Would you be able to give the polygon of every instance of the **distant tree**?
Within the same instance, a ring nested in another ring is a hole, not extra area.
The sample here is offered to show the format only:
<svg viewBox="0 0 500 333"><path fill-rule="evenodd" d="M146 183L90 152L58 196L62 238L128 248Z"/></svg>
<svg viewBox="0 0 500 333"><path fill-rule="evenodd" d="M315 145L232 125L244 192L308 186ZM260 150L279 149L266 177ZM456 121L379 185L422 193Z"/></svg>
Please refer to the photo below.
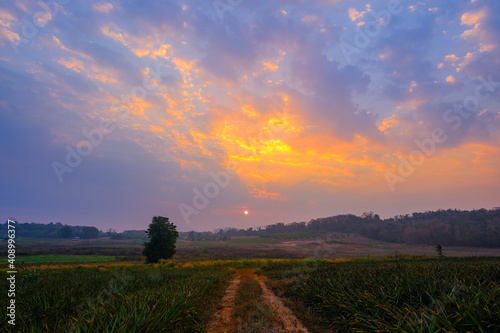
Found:
<svg viewBox="0 0 500 333"><path fill-rule="evenodd" d="M81 234L81 238L86 239L98 238L99 234L99 230L95 227L90 227L86 226L82 228Z"/></svg>
<svg viewBox="0 0 500 333"><path fill-rule="evenodd" d="M374 213L371 211L367 212L364 212L361 217L365 219L374 219Z"/></svg>
<svg viewBox="0 0 500 333"><path fill-rule="evenodd" d="M58 230L57 233L57 237L60 238L71 238L73 234L73 230L71 226L64 226Z"/></svg>
<svg viewBox="0 0 500 333"><path fill-rule="evenodd" d="M147 230L149 241L144 243L143 255L146 256L146 263L156 263L161 259L169 259L175 254L176 242L179 234L176 230L176 226L172 223L170 223L168 218L160 216L154 216Z"/></svg>
<svg viewBox="0 0 500 333"><path fill-rule="evenodd" d="M442 257L443 255L442 247L439 243L436 247L436 251L437 251L439 257Z"/></svg>
<svg viewBox="0 0 500 333"><path fill-rule="evenodd" d="M111 234L110 239L117 240L126 239L126 235L125 235L122 233L117 233L115 232Z"/></svg>

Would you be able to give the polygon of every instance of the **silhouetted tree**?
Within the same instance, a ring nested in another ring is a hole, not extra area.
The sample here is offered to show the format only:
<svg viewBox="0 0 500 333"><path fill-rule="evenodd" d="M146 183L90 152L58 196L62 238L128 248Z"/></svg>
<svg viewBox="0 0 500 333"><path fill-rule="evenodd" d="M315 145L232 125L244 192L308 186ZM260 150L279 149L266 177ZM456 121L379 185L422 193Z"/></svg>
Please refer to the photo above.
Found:
<svg viewBox="0 0 500 333"><path fill-rule="evenodd" d="M71 238L73 233L73 230L71 226L64 226L58 230L57 235L58 238Z"/></svg>
<svg viewBox="0 0 500 333"><path fill-rule="evenodd" d="M147 232L148 234L149 241L144 243L143 255L146 256L146 263L156 263L161 259L169 259L175 254L176 242L179 234L176 230L176 226L172 223L170 223L168 218L160 216L154 216L150 224Z"/></svg>
<svg viewBox="0 0 500 333"><path fill-rule="evenodd" d="M442 247L439 243L436 247L436 251L437 251L439 257L442 257L443 255Z"/></svg>
<svg viewBox="0 0 500 333"><path fill-rule="evenodd" d="M98 238L99 234L99 230L95 227L88 227L86 226L82 228L81 234L81 238L86 239Z"/></svg>

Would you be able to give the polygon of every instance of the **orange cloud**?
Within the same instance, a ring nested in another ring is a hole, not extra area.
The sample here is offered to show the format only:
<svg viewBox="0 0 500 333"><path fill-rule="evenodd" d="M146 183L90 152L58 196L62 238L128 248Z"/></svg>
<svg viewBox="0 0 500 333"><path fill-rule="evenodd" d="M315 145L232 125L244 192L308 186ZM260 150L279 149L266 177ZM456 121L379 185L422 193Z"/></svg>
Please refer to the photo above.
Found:
<svg viewBox="0 0 500 333"><path fill-rule="evenodd" d="M97 80L103 83L116 83L117 81L116 79L95 67L94 65L87 65L81 60L77 59L73 57L69 57L66 59L60 59L56 61L65 67L83 75L88 78L93 80ZM60 40L54 37L57 42ZM89 68L93 70L93 72L89 70Z"/></svg>
<svg viewBox="0 0 500 333"><path fill-rule="evenodd" d="M454 77L451 75L446 78L446 82L453 84L455 84L457 82L455 77Z"/></svg>
<svg viewBox="0 0 500 333"><path fill-rule="evenodd" d="M461 24L464 25L474 25L478 23L480 21L486 16L486 12L484 10L481 10L477 11L472 11L464 13L461 18Z"/></svg>
<svg viewBox="0 0 500 333"><path fill-rule="evenodd" d="M379 127L380 132L381 131L385 131L393 127L397 127L399 124L397 120L395 115L392 115L391 117L384 119L382 123Z"/></svg>
<svg viewBox="0 0 500 333"><path fill-rule="evenodd" d="M349 17L353 22L361 18L370 10L370 6L368 4L365 11L358 11L354 8L349 8L348 12L349 16Z"/></svg>
<svg viewBox="0 0 500 333"><path fill-rule="evenodd" d="M96 11L107 14L108 13L113 9L113 5L110 3L94 3L96 4L92 4L92 6Z"/></svg>
<svg viewBox="0 0 500 333"><path fill-rule="evenodd" d="M251 118L255 118L260 116L252 105L250 105L246 104L248 105L243 105L241 108L245 115L246 115Z"/></svg>
<svg viewBox="0 0 500 333"><path fill-rule="evenodd" d="M469 51L463 59L462 63L460 63L456 69L457 73L458 72L463 68L465 67L471 62L475 59L475 57L474 53L471 53Z"/></svg>
<svg viewBox="0 0 500 333"><path fill-rule="evenodd" d="M165 131L163 127L161 126L150 125L150 131L154 133L163 132Z"/></svg>
<svg viewBox="0 0 500 333"><path fill-rule="evenodd" d="M116 83L117 81L117 80L111 77L107 76L104 74L97 74L96 73L95 78L103 83L111 82L112 83Z"/></svg>
<svg viewBox="0 0 500 333"><path fill-rule="evenodd" d="M454 62L458 60L460 58L453 54L449 54L451 55L447 55L444 57L444 61L449 61Z"/></svg>
<svg viewBox="0 0 500 333"><path fill-rule="evenodd" d="M178 58L174 58L172 61L182 73L185 73L192 69L194 62L195 61L190 61Z"/></svg>
<svg viewBox="0 0 500 333"><path fill-rule="evenodd" d="M278 66L269 62L263 62L264 67L272 71L276 71L278 68Z"/></svg>
<svg viewBox="0 0 500 333"><path fill-rule="evenodd" d="M152 52L151 57L155 59L157 59L157 57L161 57L167 59L169 59L172 55L173 51L172 50L171 45L167 44L163 44L159 49Z"/></svg>
<svg viewBox="0 0 500 333"><path fill-rule="evenodd" d="M329 136L322 135L310 136L302 136L303 129L298 116L288 113L279 114L271 113L266 114L266 110L261 110L262 116L258 118L244 118L238 121L238 114L223 115L224 120L215 125L214 130L217 139L227 154L224 160L232 161L238 165L240 179L247 185L250 194L260 198L274 200L279 198L268 193L281 193L277 191L268 191L267 185L271 182L278 188L286 188L304 182L311 184L322 184L339 188L347 188L364 180L380 179L377 185L384 179L382 173L385 169L385 164L379 160L387 148L379 147L374 147L373 157L363 152L365 147L372 144L366 139L358 136L353 143L341 142ZM282 95L282 102L288 107L292 106L289 95ZM242 104L249 110L249 104ZM285 201L286 195L282 195Z"/></svg>
<svg viewBox="0 0 500 333"><path fill-rule="evenodd" d="M0 26L2 26L8 29L11 27L12 23L16 22L15 21L15 19L13 15L3 9L0 9Z"/></svg>
<svg viewBox="0 0 500 333"><path fill-rule="evenodd" d="M486 10L482 9L482 10L473 11L469 12L463 14L461 18L461 24L464 25L473 26L473 27L464 31L461 35L462 38L470 40L478 43L479 48L479 52L491 52L495 47L496 40L488 40L487 34L484 30L481 23L488 14Z"/></svg>
<svg viewBox="0 0 500 333"><path fill-rule="evenodd" d="M111 38L116 41L119 41L122 45L127 45L124 36L125 38L126 34L119 32L117 27L113 25L108 25L106 26L101 27L101 33L106 36Z"/></svg>
<svg viewBox="0 0 500 333"><path fill-rule="evenodd" d="M84 70L84 66L83 62L79 60L72 57L67 58L69 59L59 59L58 62L59 63L69 69L71 69L77 72L82 72L80 71Z"/></svg>
<svg viewBox="0 0 500 333"><path fill-rule="evenodd" d="M464 192L471 188L486 188L500 184L500 173L498 167L500 163L500 152L498 147L482 144L465 144L457 147L439 151L425 159L424 163L415 167L413 173L402 182L397 184L396 188L399 193L422 191L426 193L433 191L440 191L444 188L454 191ZM386 169L398 174L397 168L400 162L398 161ZM397 152L402 157L409 161L409 155Z"/></svg>
<svg viewBox="0 0 500 333"><path fill-rule="evenodd" d="M144 114L144 110L152 105L146 101L142 99L132 97L131 101L132 99L133 104L128 107L129 110L131 114L138 116L143 116Z"/></svg>
<svg viewBox="0 0 500 333"><path fill-rule="evenodd" d="M249 192L253 197L258 198L265 199L269 199L275 201L286 201L287 197L284 195L280 193L276 192L269 192L264 189L262 189L255 187L249 187Z"/></svg>
<svg viewBox="0 0 500 333"><path fill-rule="evenodd" d="M2 26L0 26L0 41L3 40L7 40L14 43L18 42L20 39L19 35L16 33Z"/></svg>
<svg viewBox="0 0 500 333"><path fill-rule="evenodd" d="M150 51L142 49L133 49L132 51L139 57L143 57L149 55Z"/></svg>

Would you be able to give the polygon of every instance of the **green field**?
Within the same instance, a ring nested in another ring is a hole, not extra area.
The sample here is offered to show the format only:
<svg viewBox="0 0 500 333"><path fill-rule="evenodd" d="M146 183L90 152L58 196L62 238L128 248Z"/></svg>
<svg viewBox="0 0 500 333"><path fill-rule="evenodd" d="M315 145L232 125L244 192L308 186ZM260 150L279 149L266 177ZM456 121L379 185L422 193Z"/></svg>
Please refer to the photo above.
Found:
<svg viewBox="0 0 500 333"><path fill-rule="evenodd" d="M23 239L19 244L16 266L19 271L16 282L17 325L15 330L5 324L5 316L0 323L0 331L25 332L220 332L282 332L299 322L311 332L499 332L495 325L500 322L500 249L444 247L443 252L447 257L438 257L434 246L397 244L375 241L356 234L327 233L308 238L299 233L274 237L233 237L227 241L209 240L199 241L179 240L175 257L158 265L144 265L143 242L139 240L120 240L102 239L75 241L57 241L38 239ZM236 279L241 281L233 302L221 307L228 287ZM294 318L280 318L283 308L269 301L270 293L278 297ZM214 314L221 309L233 309L226 319L226 327L214 325L220 318ZM8 291L5 267L0 276L0 289ZM0 297L1 305L7 302L7 292L1 292Z"/></svg>
<svg viewBox="0 0 500 333"><path fill-rule="evenodd" d="M16 298L18 312L15 330L4 321L6 317L2 316L1 331L24 332L38 331L57 332L175 332L182 331L197 332L202 331L207 317L224 288L229 275L229 270L226 266L214 265L187 269L148 265L139 266L75 268L66 268L54 270L25 271L18 275ZM0 281L1 290L7 290L6 273L3 271ZM6 295L1 295L3 305Z"/></svg>
<svg viewBox="0 0 500 333"><path fill-rule="evenodd" d="M17 314L16 329L12 330L3 317L0 323L1 331L14 332L215 332L206 329L217 319L215 315L227 288L236 278L242 281L230 306L233 311L228 322L236 325L230 331L238 332L272 330L284 325L274 304L269 303L258 283L264 282L274 295L278 296L310 332L499 332L500 312L500 258L422 258L403 256L394 256L386 258L341 260L280 260L268 259L234 260L171 261L155 265L117 263L87 267L78 266L41 269L20 269L16 281L16 296ZM8 290L7 275L4 269L0 275L0 290ZM7 292L0 294L1 304L6 304Z"/></svg>
<svg viewBox="0 0 500 333"><path fill-rule="evenodd" d="M216 259L261 258L285 258L289 259L308 258L324 259L347 258L386 257L398 252L410 255L427 256L436 256L435 246L425 245L409 245L376 241L356 234L328 233L312 233L306 237L301 233L291 233L287 235L276 234L271 237L250 236L242 237L232 237L227 241L207 240L199 241L177 240L177 253L174 259L179 260L195 260L203 258ZM101 256L114 257L118 260L140 262L146 259L142 256L143 240L116 240L105 238L78 241L46 239L24 238L17 243L16 251L18 258L37 255L43 256L56 255L87 256ZM451 247L445 246L443 250L446 256L464 257L469 256L500 256L500 248L485 248ZM7 258L6 248L0 251L0 256Z"/></svg>
<svg viewBox="0 0 500 333"><path fill-rule="evenodd" d="M114 261L116 257L112 256L103 256L81 255L35 255L31 256L19 256L15 259L17 263L30 265L37 264L63 263L82 263L105 262Z"/></svg>
<svg viewBox="0 0 500 333"><path fill-rule="evenodd" d="M401 258L396 260L359 260L335 263L323 261L318 262L290 261L273 263L264 267L264 273L271 279L270 284L273 288L274 292L285 297L300 319L312 330L319 332L326 332L331 330L335 332L500 332L500 262L498 258L480 259L405 260Z"/></svg>

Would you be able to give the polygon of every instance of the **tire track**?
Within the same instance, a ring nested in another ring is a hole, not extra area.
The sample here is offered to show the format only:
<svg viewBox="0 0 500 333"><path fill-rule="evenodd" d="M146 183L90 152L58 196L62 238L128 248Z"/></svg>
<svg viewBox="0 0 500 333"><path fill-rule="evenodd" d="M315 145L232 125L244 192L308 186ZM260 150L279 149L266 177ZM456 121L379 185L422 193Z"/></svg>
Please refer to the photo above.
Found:
<svg viewBox="0 0 500 333"><path fill-rule="evenodd" d="M263 295L262 293L263 298L267 301L273 311L274 314L280 319L284 326L286 332L303 333L307 333L309 332L287 306L285 306L280 298L276 296L273 292L269 290L265 283L265 277L257 278L262 289Z"/></svg>
<svg viewBox="0 0 500 333"><path fill-rule="evenodd" d="M207 329L207 333L228 333L234 331L234 320L232 320L237 290L241 281L241 278L238 274L230 283L218 307L214 318L208 326Z"/></svg>
<svg viewBox="0 0 500 333"><path fill-rule="evenodd" d="M253 270L244 269L237 272L236 277L231 281L212 321L208 326L207 333L229 333L235 331L234 311L237 291L242 278L245 277L258 281L262 290L262 297L272 310L274 318L277 319L275 324L277 332L309 333L309 332L287 306L285 306L281 299L274 294L265 284L266 278L257 276Z"/></svg>

